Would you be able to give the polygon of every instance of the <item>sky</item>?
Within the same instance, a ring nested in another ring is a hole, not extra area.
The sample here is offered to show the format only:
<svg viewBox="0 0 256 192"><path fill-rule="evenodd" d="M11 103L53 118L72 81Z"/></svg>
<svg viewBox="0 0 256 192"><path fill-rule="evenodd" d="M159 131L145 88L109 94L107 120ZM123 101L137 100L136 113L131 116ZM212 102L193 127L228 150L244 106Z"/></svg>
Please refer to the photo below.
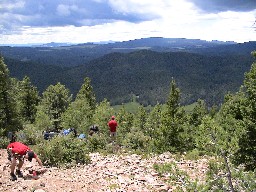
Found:
<svg viewBox="0 0 256 192"><path fill-rule="evenodd" d="M0 45L11 44L37 44L54 42L61 43L81 43L94 42L125 41L143 38L153 37L176 38L198 39L205 40L234 41L240 43L251 41L256 41L256 0L0 0Z"/></svg>

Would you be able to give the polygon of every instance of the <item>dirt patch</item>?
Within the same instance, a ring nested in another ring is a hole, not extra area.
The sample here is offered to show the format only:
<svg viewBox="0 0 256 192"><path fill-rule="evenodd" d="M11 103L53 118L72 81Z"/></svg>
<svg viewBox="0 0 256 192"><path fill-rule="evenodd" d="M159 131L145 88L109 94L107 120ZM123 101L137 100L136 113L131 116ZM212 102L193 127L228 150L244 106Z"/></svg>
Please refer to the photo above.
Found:
<svg viewBox="0 0 256 192"><path fill-rule="evenodd" d="M133 154L129 154L110 155L104 156L98 153L94 153L90 154L92 162L87 165L78 165L75 167L67 169L62 169L54 167L46 168L46 172L44 173L37 172L37 178L34 178L32 170L41 170L34 159L32 162L26 161L25 162L22 170L25 178L20 178L16 181L11 181L9 177L10 170L6 150L2 149L0 151L0 191L16 192L20 191L51 192L79 192L84 191L88 192L101 191L144 191L173 191L177 186L181 186L183 185L182 181L168 182L169 175L163 176L160 177L153 168L154 163L160 164L167 163L175 163L179 169L185 171L192 180L196 178L203 181L204 179L207 168L207 160L203 159L195 161L176 160L168 153L148 158L142 158L141 156Z"/></svg>

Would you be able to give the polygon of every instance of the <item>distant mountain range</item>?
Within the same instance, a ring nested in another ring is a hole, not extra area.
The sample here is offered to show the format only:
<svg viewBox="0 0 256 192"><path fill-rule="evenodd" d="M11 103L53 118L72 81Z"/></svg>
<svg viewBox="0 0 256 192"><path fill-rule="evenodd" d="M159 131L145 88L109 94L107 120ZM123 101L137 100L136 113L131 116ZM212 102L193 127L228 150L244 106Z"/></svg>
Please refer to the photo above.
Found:
<svg viewBox="0 0 256 192"><path fill-rule="evenodd" d="M254 60L251 55L251 51L256 50L256 42L238 43L233 42L207 41L191 39L153 38L145 38L136 40L103 44L88 43L84 44L66 45L51 43L44 46L17 47L5 46L0 46L0 52L3 56L12 76L21 79L26 75L30 77L33 84L42 92L51 84L60 82L70 89L73 94L76 94L82 84L85 77L91 77L93 87L97 97L98 101L107 98L113 104L118 104L130 101L133 95L138 96L138 101L145 105L153 105L157 102L164 103L169 92L169 87L172 77L176 80L178 86L181 90L182 96L182 104L188 104L194 102L200 98L206 100L209 105L221 103L225 94L229 91L234 92L238 90L244 79L244 73L248 71Z"/></svg>
<svg viewBox="0 0 256 192"><path fill-rule="evenodd" d="M72 45L67 45L59 43L52 43L34 46L21 47L11 46L0 46L0 50L3 55L16 59L23 61L31 61L36 62L41 64L45 64L63 66L75 66L84 64L89 61L110 53L117 52L127 53L143 49L161 52L185 52L200 53L215 52L217 47L218 47L217 51L221 47L226 51L235 46L236 48L239 44L233 42L209 41L193 39L171 38L147 38L143 39L140 39L129 41L120 42L104 44L89 43ZM244 45L239 51L244 50ZM72 58L72 62L70 62L70 58ZM248 46L246 42L246 47Z"/></svg>

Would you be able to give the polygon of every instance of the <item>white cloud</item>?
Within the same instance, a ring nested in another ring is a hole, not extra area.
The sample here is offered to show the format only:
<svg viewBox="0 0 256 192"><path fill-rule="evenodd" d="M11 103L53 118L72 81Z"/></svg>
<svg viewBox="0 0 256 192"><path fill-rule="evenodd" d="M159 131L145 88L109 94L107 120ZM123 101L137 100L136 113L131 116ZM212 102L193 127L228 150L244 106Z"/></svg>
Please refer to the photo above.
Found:
<svg viewBox="0 0 256 192"><path fill-rule="evenodd" d="M125 0L127 1L119 0L109 0L110 4L115 10L124 14L130 13L145 14L158 14L157 11L158 13L157 9L162 9L164 6L164 1L160 0L156 1L140 0L141 1L133 0Z"/></svg>
<svg viewBox="0 0 256 192"><path fill-rule="evenodd" d="M69 6L61 4L57 6L57 14L61 16L66 16L70 15L70 10Z"/></svg>
<svg viewBox="0 0 256 192"><path fill-rule="evenodd" d="M126 15L138 15L147 19L137 22L131 22L119 19L105 18L91 19L83 17L76 21L85 26L76 27L71 24L64 27L35 27L31 26L25 27L20 27L21 34L0 35L0 43L34 43L61 42L69 42L76 43L93 42L113 40L114 41L124 41L134 39L150 37L185 38L212 40L233 41L242 42L256 40L256 33L252 26L255 20L256 10L249 12L243 12L227 11L212 13L207 13L200 10L192 3L185 0L161 0L157 1L141 0L109 0L110 5L114 11ZM67 17L75 13L87 13L85 7L80 7L76 4L60 4L56 7L56 11L59 16ZM16 21L30 18L16 15ZM93 0L99 4L107 1L99 0ZM0 14L0 19L4 19L6 16ZM2 29L0 24L0 31Z"/></svg>
<svg viewBox="0 0 256 192"><path fill-rule="evenodd" d="M72 6L68 5L60 4L58 5L56 11L57 9L57 14L61 16L68 16L73 12L79 12L79 8L75 5L70 5Z"/></svg>
<svg viewBox="0 0 256 192"><path fill-rule="evenodd" d="M23 8L25 4L25 2L23 1L13 2L7 1L3 1L0 5L0 10L3 9L11 10L19 8Z"/></svg>

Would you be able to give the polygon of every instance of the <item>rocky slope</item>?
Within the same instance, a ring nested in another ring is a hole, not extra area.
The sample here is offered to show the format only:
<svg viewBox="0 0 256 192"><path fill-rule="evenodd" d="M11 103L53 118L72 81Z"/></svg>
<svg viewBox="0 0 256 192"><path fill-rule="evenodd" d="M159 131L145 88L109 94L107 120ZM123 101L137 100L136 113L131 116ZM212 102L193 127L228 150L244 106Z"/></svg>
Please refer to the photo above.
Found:
<svg viewBox="0 0 256 192"><path fill-rule="evenodd" d="M168 174L161 176L154 170L153 165L156 164L172 163L176 164L178 169L186 172L191 180L199 179L199 181L203 181L207 167L207 159L202 159L195 161L179 159L175 159L171 154L167 153L157 156L147 158L133 154L115 154L104 156L98 153L94 153L90 154L91 158L91 163L87 165L78 165L72 168L58 168L54 167L46 168L46 172L39 175L35 180L32 176L31 171L40 169L34 159L31 163L26 161L23 167L24 178L20 178L16 181L10 181L9 174L9 164L7 158L6 150L2 149L0 151L0 191L16 192L21 191L34 192L79 192L84 191L88 192L101 191L134 191L138 192L155 191L174 191L178 186L182 187L184 183L183 183L182 178L171 182Z"/></svg>

